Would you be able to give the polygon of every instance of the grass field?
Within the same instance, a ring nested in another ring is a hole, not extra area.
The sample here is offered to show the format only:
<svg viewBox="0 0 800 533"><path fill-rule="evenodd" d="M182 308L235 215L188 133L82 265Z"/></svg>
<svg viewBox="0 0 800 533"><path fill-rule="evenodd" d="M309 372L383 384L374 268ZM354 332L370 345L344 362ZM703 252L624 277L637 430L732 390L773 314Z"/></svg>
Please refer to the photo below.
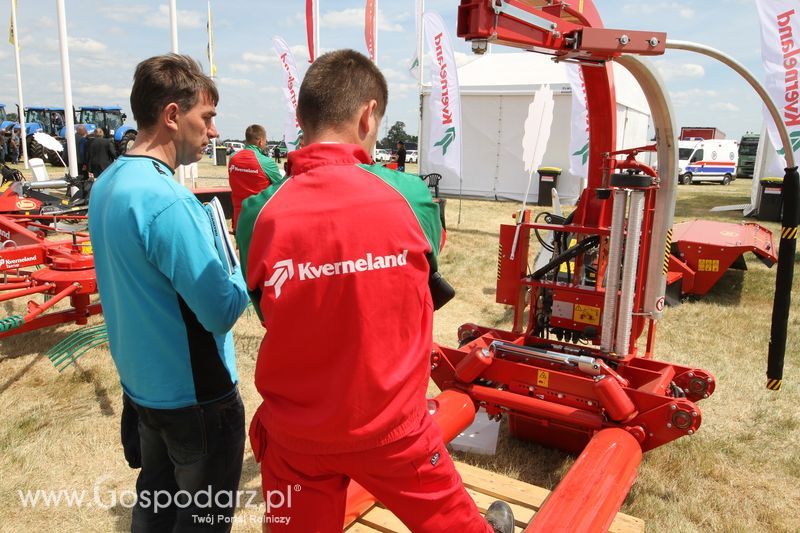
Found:
<svg viewBox="0 0 800 533"><path fill-rule="evenodd" d="M656 358L706 369L716 376L719 384L713 397L701 403L704 424L698 433L647 453L622 511L645 519L648 531L786 531L800 531L800 413L799 409L800 291L795 280L783 391L776 393L765 390L765 371L775 272L748 256L748 272L730 271L706 298L668 309L657 331ZM129 495L110 507L111 490L132 490L136 473L125 465L119 443L120 386L106 346L91 351L60 375L42 354L77 327L64 326L1 340L0 353L0 485L1 531L113 531L129 529ZM508 327L512 315L494 300L498 230L501 223L513 223L511 216L518 204L464 200L461 206L461 224L456 224L459 201L451 198L447 205L448 238L439 269L458 290L456 299L435 315L435 341L453 346L458 325L469 322ZM458 454L458 459L552 489L574 461L564 453L510 439L503 421L497 456L487 457ZM708 213L711 206L748 203L750 180L739 180L727 187L716 185L680 186L676 212L678 220L701 218L740 222L740 212ZM248 414L252 415L259 400L252 382L256 353L263 332L254 314L242 316L234 331L242 393ZM91 505L25 508L18 492L37 489L85 491ZM258 489L259 470L247 450L241 488ZM203 161L199 185L219 184L225 179L221 169ZM20 310L8 304L0 304L0 318ZM233 527L238 531L258 530L247 523ZM256 516L261 509L244 509L239 514ZM778 224L763 224L776 233Z"/></svg>

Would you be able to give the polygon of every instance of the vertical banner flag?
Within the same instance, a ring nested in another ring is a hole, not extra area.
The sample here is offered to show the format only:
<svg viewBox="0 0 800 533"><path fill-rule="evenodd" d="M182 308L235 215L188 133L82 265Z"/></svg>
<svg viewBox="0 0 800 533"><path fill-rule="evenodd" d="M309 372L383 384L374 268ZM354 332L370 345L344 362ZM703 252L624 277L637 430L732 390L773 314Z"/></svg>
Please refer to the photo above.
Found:
<svg viewBox="0 0 800 533"><path fill-rule="evenodd" d="M796 161L800 158L800 91L798 85L800 65L800 6L796 0L756 0L761 23L762 57L766 74L765 86L770 96L778 107L789 134L791 145ZM785 158L785 153L776 127L769 113L765 110L765 119L769 136L773 146L777 147L780 158ZM785 168L785 159L781 162Z"/></svg>
<svg viewBox="0 0 800 533"><path fill-rule="evenodd" d="M583 183L588 177L589 143L589 125L586 100L586 88L581 65L574 63L569 63L565 65L572 93L571 104L571 134L569 146L570 160L569 174L580 177Z"/></svg>
<svg viewBox="0 0 800 533"><path fill-rule="evenodd" d="M217 72L216 65L214 61L213 46L214 48L213 29L211 7L210 0L209 0L208 5L208 10L207 31L208 35L207 54L209 62L210 68L210 75L212 78L216 77Z"/></svg>
<svg viewBox="0 0 800 533"><path fill-rule="evenodd" d="M300 84L300 80L293 55L287 44L281 37L275 36L273 39L273 47L281 65L284 75L285 84L283 91L287 105L287 114L285 122L284 139L289 152L296 150L299 146L299 142L302 131L297 120L297 100Z"/></svg>
<svg viewBox="0 0 800 533"><path fill-rule="evenodd" d="M432 90L428 103L428 114L431 123L430 134L423 148L426 162L431 165L443 167L450 170L461 180L461 112L459 88L456 64L450 38L443 21L437 13L425 13L423 18L427 43L433 54L434 66L431 67Z"/></svg>
<svg viewBox="0 0 800 533"><path fill-rule="evenodd" d="M14 34L16 30L14 26L14 22L12 17L10 14L9 33L9 43L12 45L16 44L15 43ZM17 2L17 0L12 0L14 4L14 8L16 8Z"/></svg>
<svg viewBox="0 0 800 533"><path fill-rule="evenodd" d="M365 13L365 39L369 57L374 63L376 60L375 46L376 42L376 13L375 8L376 0L366 0Z"/></svg>
<svg viewBox="0 0 800 533"><path fill-rule="evenodd" d="M415 25L416 49L414 57L410 60L408 69L410 73L415 79L419 79L420 75L419 71L420 67L420 59L422 51L420 50L422 38L420 34L422 30L422 17L424 0L415 0Z"/></svg>
<svg viewBox="0 0 800 533"><path fill-rule="evenodd" d="M318 0L306 0L306 26L308 46L309 56L309 63L311 63L315 60L318 43L316 41L316 27L318 23L315 14L316 12L315 5Z"/></svg>

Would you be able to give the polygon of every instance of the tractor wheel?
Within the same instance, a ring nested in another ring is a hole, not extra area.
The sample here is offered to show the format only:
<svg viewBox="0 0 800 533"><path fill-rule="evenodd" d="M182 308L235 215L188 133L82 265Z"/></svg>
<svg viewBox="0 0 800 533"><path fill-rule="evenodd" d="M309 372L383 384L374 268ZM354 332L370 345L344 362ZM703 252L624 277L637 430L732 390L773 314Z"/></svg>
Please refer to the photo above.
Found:
<svg viewBox="0 0 800 533"><path fill-rule="evenodd" d="M721 183L722 183L723 186L729 185L731 182L731 175L729 174L725 174Z"/></svg>
<svg viewBox="0 0 800 533"><path fill-rule="evenodd" d="M118 155L126 154L128 142L134 139L135 141L137 133L134 131L129 131L125 133L120 141L118 148Z"/></svg>
<svg viewBox="0 0 800 533"><path fill-rule="evenodd" d="M691 185L693 180L692 174L691 173L688 173L684 174L682 183L686 185Z"/></svg>
<svg viewBox="0 0 800 533"><path fill-rule="evenodd" d="M44 150L44 155L47 162L51 165L55 167L63 167L64 165L58 153L52 150ZM66 150L63 154L64 163L65 161L68 165L68 160Z"/></svg>
<svg viewBox="0 0 800 533"><path fill-rule="evenodd" d="M37 158L44 159L44 149L40 143L38 143L32 136L27 139L28 149L28 155L29 159Z"/></svg>

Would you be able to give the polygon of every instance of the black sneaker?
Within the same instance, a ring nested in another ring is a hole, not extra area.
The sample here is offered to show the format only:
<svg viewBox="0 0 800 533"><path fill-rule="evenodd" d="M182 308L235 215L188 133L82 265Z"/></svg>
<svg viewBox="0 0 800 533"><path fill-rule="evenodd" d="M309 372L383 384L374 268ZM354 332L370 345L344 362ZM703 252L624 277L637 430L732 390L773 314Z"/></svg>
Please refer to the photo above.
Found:
<svg viewBox="0 0 800 533"><path fill-rule="evenodd" d="M495 533L514 533L515 529L515 523L511 507L505 501L497 500L492 503L485 514L485 519L494 530Z"/></svg>

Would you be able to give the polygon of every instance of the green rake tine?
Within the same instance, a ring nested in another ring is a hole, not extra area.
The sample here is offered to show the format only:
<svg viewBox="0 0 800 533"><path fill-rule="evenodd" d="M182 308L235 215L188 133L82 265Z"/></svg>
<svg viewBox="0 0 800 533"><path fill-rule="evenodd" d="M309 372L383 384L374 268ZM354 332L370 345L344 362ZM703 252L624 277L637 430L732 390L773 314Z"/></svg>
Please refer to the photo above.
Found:
<svg viewBox="0 0 800 533"><path fill-rule="evenodd" d="M72 336L67 339L70 342L63 342L51 349L48 353L48 357L54 364L56 363L70 353L78 349L84 344L94 342L95 338L103 337L107 338L107 334L101 331L96 331Z"/></svg>
<svg viewBox="0 0 800 533"><path fill-rule="evenodd" d="M100 325L81 329L69 335L53 347L47 352L48 358L52 360L59 357L60 354L85 340L90 339L95 335L103 333L99 330L105 330L105 325Z"/></svg>
<svg viewBox="0 0 800 533"><path fill-rule="evenodd" d="M108 338L107 334L99 334L94 336L82 339L80 343L74 343L68 348L62 350L51 358L51 362L57 367L65 360L72 356L76 352L82 349L82 347L89 344L93 346L107 342Z"/></svg>
<svg viewBox="0 0 800 533"><path fill-rule="evenodd" d="M86 352L92 348L107 342L107 337L104 339L98 339L94 342L90 344L85 345L77 351L72 353L72 357L65 364L64 362L60 363L60 366L56 366L56 368L60 373L71 365Z"/></svg>

